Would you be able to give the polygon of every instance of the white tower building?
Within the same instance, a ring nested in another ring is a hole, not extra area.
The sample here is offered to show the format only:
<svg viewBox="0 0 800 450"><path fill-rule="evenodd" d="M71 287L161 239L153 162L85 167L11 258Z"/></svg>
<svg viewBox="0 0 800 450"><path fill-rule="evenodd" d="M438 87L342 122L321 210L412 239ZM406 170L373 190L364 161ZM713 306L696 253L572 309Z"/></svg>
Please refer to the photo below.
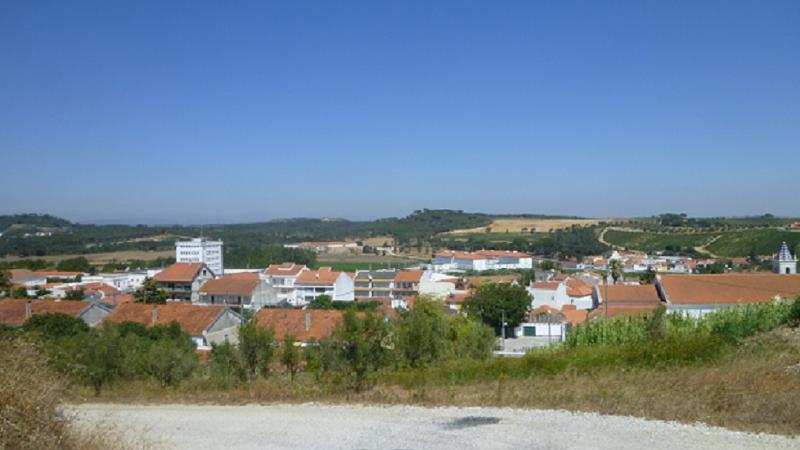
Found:
<svg viewBox="0 0 800 450"><path fill-rule="evenodd" d="M773 262L773 272L780 274L796 274L797 266L797 257L792 255L785 240L781 245L780 249Z"/></svg>
<svg viewBox="0 0 800 450"><path fill-rule="evenodd" d="M223 241L209 241L202 238L195 238L189 241L176 242L176 262L183 263L193 263L202 262L217 276L222 276L224 271L223 256Z"/></svg>

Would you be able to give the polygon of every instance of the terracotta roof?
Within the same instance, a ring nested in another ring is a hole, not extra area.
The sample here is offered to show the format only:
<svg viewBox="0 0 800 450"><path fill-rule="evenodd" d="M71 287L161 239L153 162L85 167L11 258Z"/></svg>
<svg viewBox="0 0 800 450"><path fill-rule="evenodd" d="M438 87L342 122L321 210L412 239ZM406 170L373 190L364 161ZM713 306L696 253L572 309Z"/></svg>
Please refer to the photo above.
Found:
<svg viewBox="0 0 800 450"><path fill-rule="evenodd" d="M59 300L31 300L32 315L55 313L62 313L76 318L83 311L91 306L91 302L83 301ZM15 326L21 326L27 321L26 312L26 304L29 300L25 299L8 298L0 301L0 324Z"/></svg>
<svg viewBox="0 0 800 450"><path fill-rule="evenodd" d="M554 316L560 315L562 319L561 323L569 323L574 326L584 322L588 316L588 310L578 310L575 305L564 305L561 310L546 305L542 305L529 312L528 316L528 320L535 320L536 316L543 314Z"/></svg>
<svg viewBox="0 0 800 450"><path fill-rule="evenodd" d="M530 255L522 252L514 251L492 250L481 250L474 253L484 256L496 258L501 257L524 258L530 258Z"/></svg>
<svg viewBox="0 0 800 450"><path fill-rule="evenodd" d="M200 270L205 265L202 263L174 263L157 274L152 278L158 282L170 282L191 283L197 275Z"/></svg>
<svg viewBox="0 0 800 450"><path fill-rule="evenodd" d="M394 281L398 282L413 283L419 283L423 274L423 271L400 271L395 275Z"/></svg>
<svg viewBox="0 0 800 450"><path fill-rule="evenodd" d="M530 258L530 255L520 252L512 251L490 250L482 250L473 252L453 251L447 250L436 253L436 257L447 257L459 259L473 260L492 259L503 257L526 258Z"/></svg>
<svg viewBox="0 0 800 450"><path fill-rule="evenodd" d="M582 297L589 296L593 293L594 287L590 283L580 280L569 280L566 282L567 288L567 295L570 297Z"/></svg>
<svg viewBox="0 0 800 450"><path fill-rule="evenodd" d="M168 324L174 321L178 323L181 328L193 336L199 336L212 325L226 307L220 306L203 306L180 303L171 303L156 305L137 303L126 303L117 306L107 315L103 323L111 323L118 324L124 322L135 322L147 326L152 326L153 307L157 307L157 315L156 324Z"/></svg>
<svg viewBox="0 0 800 450"><path fill-rule="evenodd" d="M199 290L200 294L213 295L218 295L251 296L260 283L260 279L258 273L240 273L238 274L228 275L205 282Z"/></svg>
<svg viewBox="0 0 800 450"><path fill-rule="evenodd" d="M777 296L786 299L795 299L800 293L800 275L766 274L711 274L709 275L666 275L660 276L660 282L670 303L675 304L720 304L759 303L768 302Z"/></svg>
<svg viewBox="0 0 800 450"><path fill-rule="evenodd" d="M275 276L287 276L285 277L295 276L299 275L302 271L307 270L307 266L303 265L291 263L284 263L282 264L272 264L265 269L264 272L266 275Z"/></svg>
<svg viewBox="0 0 800 450"><path fill-rule="evenodd" d="M116 294L120 292L117 288L100 282L93 282L91 283L87 283L73 288L74 290L78 290L83 289L85 295L90 295L101 294L104 296L108 296Z"/></svg>
<svg viewBox="0 0 800 450"><path fill-rule="evenodd" d="M130 303L135 301L134 295L130 294L117 294L105 297L99 300L102 303L107 305L114 306L119 305L125 303Z"/></svg>
<svg viewBox="0 0 800 450"><path fill-rule="evenodd" d="M342 272L332 271L330 267L322 267L317 271L306 271L301 273L295 281L295 285L333 285Z"/></svg>
<svg viewBox="0 0 800 450"><path fill-rule="evenodd" d="M11 275L11 279L12 283L23 283L29 280L37 279L42 278L47 278L42 275L40 275L28 269L11 269L9 271Z"/></svg>
<svg viewBox="0 0 800 450"><path fill-rule="evenodd" d="M256 319L259 326L274 328L276 339L281 339L290 334L300 341L307 341L313 339L320 340L330 337L336 325L342 318L343 312L334 310L327 310L271 308L263 308L256 313ZM306 314L310 315L310 326L307 330Z"/></svg>
<svg viewBox="0 0 800 450"><path fill-rule="evenodd" d="M531 286L535 289L539 289L554 290L558 288L560 284L561 283L553 282L534 282Z"/></svg>
<svg viewBox="0 0 800 450"><path fill-rule="evenodd" d="M462 292L457 292L451 293L448 297L446 301L446 303L463 303L469 295L469 293L465 291L460 291Z"/></svg>
<svg viewBox="0 0 800 450"><path fill-rule="evenodd" d="M629 303L641 303L658 305L660 301L655 285L610 285L606 287L598 286L600 297L609 303L609 307L613 304Z"/></svg>

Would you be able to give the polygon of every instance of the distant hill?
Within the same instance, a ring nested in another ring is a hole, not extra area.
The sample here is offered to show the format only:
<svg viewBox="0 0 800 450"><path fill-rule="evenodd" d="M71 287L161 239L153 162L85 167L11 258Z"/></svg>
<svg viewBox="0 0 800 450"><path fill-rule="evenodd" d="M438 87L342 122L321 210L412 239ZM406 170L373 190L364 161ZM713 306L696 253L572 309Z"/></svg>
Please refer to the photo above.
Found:
<svg viewBox="0 0 800 450"><path fill-rule="evenodd" d="M0 216L0 232L7 230L14 225L47 228L53 228L66 227L71 225L70 221L47 214L35 214L29 213L27 214L3 215Z"/></svg>

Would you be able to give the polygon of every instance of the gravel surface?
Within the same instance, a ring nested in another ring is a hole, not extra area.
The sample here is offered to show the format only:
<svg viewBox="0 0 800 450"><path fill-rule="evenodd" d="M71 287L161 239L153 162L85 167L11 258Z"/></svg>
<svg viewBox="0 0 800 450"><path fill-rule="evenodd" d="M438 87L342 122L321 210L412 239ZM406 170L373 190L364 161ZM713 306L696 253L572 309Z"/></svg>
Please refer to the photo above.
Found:
<svg viewBox="0 0 800 450"><path fill-rule="evenodd" d="M72 407L84 425L111 424L137 438L144 436L164 448L201 450L206 449L475 449L509 448L524 449L666 449L800 449L800 439L735 432L719 428L596 414L543 410L520 410L497 408L429 408L406 406L323 405L319 404L285 405L252 405L240 406L87 404Z"/></svg>

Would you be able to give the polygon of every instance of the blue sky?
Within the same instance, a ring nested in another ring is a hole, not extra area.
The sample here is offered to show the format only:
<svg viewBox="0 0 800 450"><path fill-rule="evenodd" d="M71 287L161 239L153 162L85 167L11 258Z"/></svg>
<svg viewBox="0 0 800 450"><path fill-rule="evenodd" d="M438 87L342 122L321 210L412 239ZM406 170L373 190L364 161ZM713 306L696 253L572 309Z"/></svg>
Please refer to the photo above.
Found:
<svg viewBox="0 0 800 450"><path fill-rule="evenodd" d="M5 1L0 3L0 146L2 160L0 213L48 212L74 220L179 223L252 221L293 216L365 218L404 215L418 208L449 208L496 213L521 212L613 217L680 211L695 215L800 214L797 198L800 156L800 2L597 1L413 2L59 2Z"/></svg>

